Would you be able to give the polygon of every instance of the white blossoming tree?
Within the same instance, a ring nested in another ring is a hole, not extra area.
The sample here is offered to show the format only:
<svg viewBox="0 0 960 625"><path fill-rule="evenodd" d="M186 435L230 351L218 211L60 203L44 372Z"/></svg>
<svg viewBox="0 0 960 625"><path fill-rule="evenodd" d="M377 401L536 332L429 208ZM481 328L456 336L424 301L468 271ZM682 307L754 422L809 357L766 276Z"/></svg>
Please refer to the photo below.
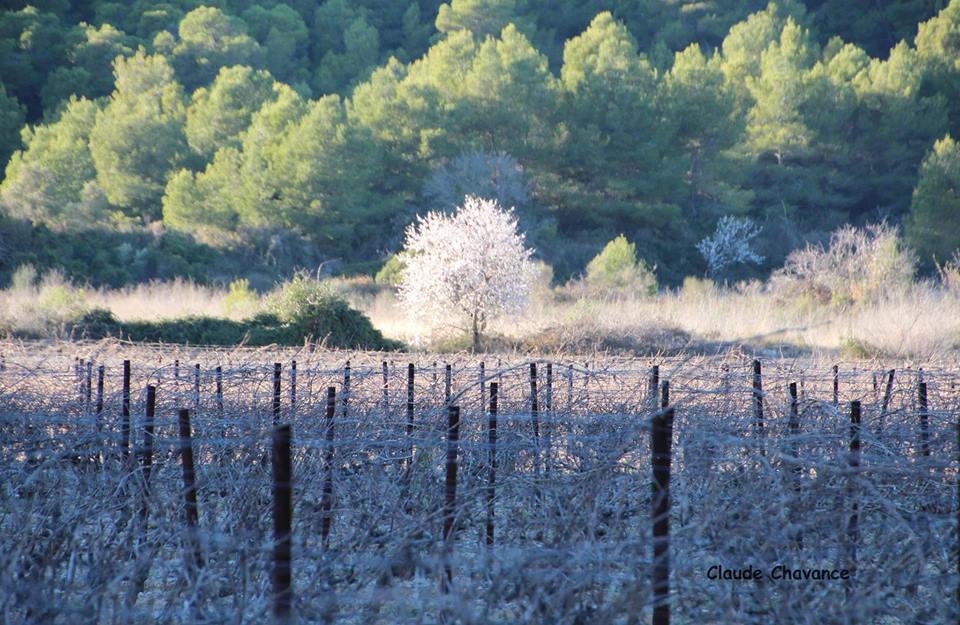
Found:
<svg viewBox="0 0 960 625"><path fill-rule="evenodd" d="M755 224L748 218L740 218L728 215L720 219L713 235L702 240L696 246L707 263L708 272L711 278L716 278L728 267L735 264L744 263L760 264L764 259L751 248L753 239L761 232L761 228Z"/></svg>
<svg viewBox="0 0 960 625"><path fill-rule="evenodd" d="M526 248L523 234L518 232L516 219L511 210L503 210L496 201L466 196L463 205L451 215L432 211L407 227L404 253L406 265L399 286L399 298L409 315L430 328L448 326L471 332L474 351L479 351L483 332L488 322L499 315L519 312L525 304L536 275L535 265L530 259L533 250Z"/></svg>

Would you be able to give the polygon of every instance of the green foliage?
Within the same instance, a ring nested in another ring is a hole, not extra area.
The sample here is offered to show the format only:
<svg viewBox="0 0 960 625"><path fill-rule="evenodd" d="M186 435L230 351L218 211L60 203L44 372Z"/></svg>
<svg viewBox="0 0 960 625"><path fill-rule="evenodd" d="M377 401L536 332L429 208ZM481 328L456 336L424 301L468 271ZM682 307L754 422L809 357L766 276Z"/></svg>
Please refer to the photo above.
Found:
<svg viewBox="0 0 960 625"><path fill-rule="evenodd" d="M351 308L348 303L329 286L299 274L278 288L268 299L267 309L301 337L308 336L323 342L329 347L371 349L393 349L398 346L394 342L384 338L365 315Z"/></svg>
<svg viewBox="0 0 960 625"><path fill-rule="evenodd" d="M30 306L30 312L43 326L52 330L56 333L60 333L69 321L78 317L88 309L85 292L66 281L61 271L55 270L45 273L40 281L35 298Z"/></svg>
<svg viewBox="0 0 960 625"><path fill-rule="evenodd" d="M878 358L886 356L883 350L863 339L851 337L842 339L839 348L839 355L844 358L851 359L858 359L862 360Z"/></svg>
<svg viewBox="0 0 960 625"><path fill-rule="evenodd" d="M737 107L735 92L725 80L720 55L707 59L697 45L676 54L671 69L664 78L661 88L663 105L675 125L672 142L686 149L688 161L686 181L689 189L688 211L695 213L704 206L732 208L736 211L745 209L748 199L736 186L739 181L733 172L740 170L727 153L734 147L744 131L744 119Z"/></svg>
<svg viewBox="0 0 960 625"><path fill-rule="evenodd" d="M244 11L242 17L248 26L250 35L258 42L263 50L263 61L266 68L278 79L289 84L304 83L309 80L309 31L301 15L289 6L281 3L268 8L259 4L254 4Z"/></svg>
<svg viewBox="0 0 960 625"><path fill-rule="evenodd" d="M648 267L643 259L638 260L636 254L636 245L628 241L622 234L608 243L587 265L586 283L593 291L620 294L655 295L657 290L657 282L653 271Z"/></svg>
<svg viewBox="0 0 960 625"><path fill-rule="evenodd" d="M217 7L201 6L186 14L178 25L178 39L165 45L155 40L155 46L160 50L170 54L178 78L188 90L209 83L217 74L221 68L239 65L258 67L262 64L263 52L256 40L247 34L247 26L243 20L226 14Z"/></svg>
<svg viewBox="0 0 960 625"><path fill-rule="evenodd" d="M192 102L187 112L185 131L188 143L197 153L206 158L211 157L216 150L223 148L240 148L241 134L249 127L252 116L268 101L275 97L272 75L265 71L257 71L245 66L222 68L210 88L199 88L192 94Z"/></svg>
<svg viewBox="0 0 960 625"><path fill-rule="evenodd" d="M44 110L50 113L57 110L71 96L93 99L109 95L114 85L113 76L104 70L109 67L117 56L132 56L136 48L135 39L107 22L97 28L88 24L81 23L68 36L69 45L66 51L68 63L53 70L47 79L40 93Z"/></svg>
<svg viewBox="0 0 960 625"><path fill-rule="evenodd" d="M808 145L810 132L806 126L800 108L808 89L803 80L803 70L811 63L814 53L808 43L809 34L801 29L792 19L788 18L781 32L778 43L772 44L761 55L759 74L755 77L748 77L746 83L754 102L749 114L748 137L752 150L756 153L771 152L780 166L787 157L799 156Z"/></svg>
<svg viewBox="0 0 960 625"><path fill-rule="evenodd" d="M38 277L38 273L35 267L31 263L26 263L16 268L11 277L11 281L10 288L15 291L20 292L26 292L33 288L37 281Z"/></svg>
<svg viewBox="0 0 960 625"><path fill-rule="evenodd" d="M347 0L327 0L314 13L314 36L316 43L313 56L316 69L313 84L317 92L322 94L340 92L366 78L373 69L380 57L380 32L369 22L374 17L365 8Z"/></svg>
<svg viewBox="0 0 960 625"><path fill-rule="evenodd" d="M128 210L128 214L157 218L158 208L168 171L184 161L188 148L184 131L185 106L182 88L174 79L173 70L165 58L158 55L148 56L142 49L128 59L120 57L114 63L116 88L108 104L96 114L96 122L90 133L90 150L97 172L97 181L110 203Z"/></svg>
<svg viewBox="0 0 960 625"><path fill-rule="evenodd" d="M249 280L244 278L230 282L228 286L228 292L224 299L223 305L225 314L231 318L250 316L259 306L260 300L257 294L251 290Z"/></svg>
<svg viewBox="0 0 960 625"><path fill-rule="evenodd" d="M907 239L927 263L934 260L947 261L960 247L960 222L957 218L960 213L960 144L949 135L935 143L933 150L923 161L917 186L913 194L912 209L906 228Z"/></svg>
<svg viewBox="0 0 960 625"><path fill-rule="evenodd" d="M374 282L379 285L398 286L402 279L402 275L406 265L405 264L402 253L398 253L390 256L376 274L374 278Z"/></svg>
<svg viewBox="0 0 960 625"><path fill-rule="evenodd" d="M204 283L218 277L217 271L227 271L239 273L250 269L250 262L229 257L206 246L198 244L188 235L168 232L160 234L137 232L118 232L101 229L81 230L52 230L43 224L34 226L17 220L4 220L0 214L0 237L8 242L12 252L6 257L0 256L0 284L6 283L17 266L31 264L42 272L59 268L71 282L116 287L131 283L187 277Z"/></svg>
<svg viewBox="0 0 960 625"><path fill-rule="evenodd" d="M6 164L11 154L20 147L20 129L24 122L25 112L21 104L13 97L8 95L4 86L0 82L0 164Z"/></svg>
<svg viewBox="0 0 960 625"><path fill-rule="evenodd" d="M14 154L7 166L0 193L4 210L8 215L56 227L72 225L90 226L101 222L103 217L100 204L85 200L84 189L95 190L91 185L96 177L96 171L89 146L90 135L95 123L98 107L95 103L84 99L71 99L58 120L47 125L24 129L23 136L24 149Z"/></svg>
<svg viewBox="0 0 960 625"><path fill-rule="evenodd" d="M160 260L161 242L193 238L208 254L247 259L200 272L229 280L253 267L268 281L293 268L336 259L341 267L362 267L398 247L403 227L434 200L428 181L435 172L456 172L460 155L507 152L523 168L525 201L515 203L529 238L563 278L581 271L598 244L623 231L661 268L660 280L673 284L703 268L694 246L719 215L748 215L764 227L758 246L770 271L793 249L846 223L864 223L880 215L907 225L910 240L928 259L949 255L956 218L947 193L928 191L936 177L920 167L935 140L960 134L960 0L894 0L863 10L856 2L735 0L720 3L691 0L323 0L198 0L69 2L46 0L21 9L0 11L0 162L7 163L0 194L1 220L29 220L34 236L5 235L1 275L12 273L11 259L83 273L97 284L181 271L197 275L197 263L178 255ZM57 233L51 252L21 245ZM63 241L110 242L88 252ZM495 171L489 182L503 187Z"/></svg>
<svg viewBox="0 0 960 625"><path fill-rule="evenodd" d="M451 0L451 2L440 5L436 20L436 29L442 33L447 33L459 30L467 30L482 38L489 36L496 37L509 24L521 25L522 19L518 11L518 0Z"/></svg>

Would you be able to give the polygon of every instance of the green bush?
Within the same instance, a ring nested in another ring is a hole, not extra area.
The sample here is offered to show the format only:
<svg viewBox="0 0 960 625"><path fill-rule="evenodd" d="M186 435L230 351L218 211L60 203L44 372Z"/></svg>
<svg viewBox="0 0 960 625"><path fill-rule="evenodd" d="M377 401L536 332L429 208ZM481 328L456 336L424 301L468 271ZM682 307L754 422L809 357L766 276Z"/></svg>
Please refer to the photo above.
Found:
<svg viewBox="0 0 960 625"><path fill-rule="evenodd" d="M280 286L268 299L267 309L281 321L293 327L300 335L324 342L327 346L341 348L382 349L396 349L400 344L384 338L365 315L353 308L327 284L302 275L297 276Z"/></svg>
<svg viewBox="0 0 960 625"><path fill-rule="evenodd" d="M66 324L66 333L74 338L81 339L98 339L110 336L122 336L121 324L110 310L103 308L94 308L85 312L77 318L70 321Z"/></svg>
<svg viewBox="0 0 960 625"><path fill-rule="evenodd" d="M586 283L589 288L596 292L612 294L633 294L651 296L657 293L657 281L653 272L642 259L637 260L635 244L631 243L621 234L606 245L587 265Z"/></svg>
<svg viewBox="0 0 960 625"><path fill-rule="evenodd" d="M394 254L389 257L377 273L374 278L375 283L379 285L395 286L399 286L406 264L402 254Z"/></svg>
<svg viewBox="0 0 960 625"><path fill-rule="evenodd" d="M254 313L259 306L260 302L259 297L250 287L249 279L244 278L231 281L228 287L228 293L224 299L223 305L225 314L231 318L242 318L247 317Z"/></svg>

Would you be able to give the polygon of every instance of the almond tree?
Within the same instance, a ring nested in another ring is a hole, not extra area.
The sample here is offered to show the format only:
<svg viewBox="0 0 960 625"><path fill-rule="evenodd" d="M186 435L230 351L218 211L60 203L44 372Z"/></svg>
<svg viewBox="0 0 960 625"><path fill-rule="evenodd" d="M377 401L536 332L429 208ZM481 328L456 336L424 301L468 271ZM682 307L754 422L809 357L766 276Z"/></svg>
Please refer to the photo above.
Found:
<svg viewBox="0 0 960 625"><path fill-rule="evenodd" d="M735 264L744 263L760 264L764 259L751 248L751 241L760 233L761 229L748 218L740 218L728 215L720 219L713 235L705 238L698 243L696 247L706 261L710 278L716 278L728 267Z"/></svg>
<svg viewBox="0 0 960 625"><path fill-rule="evenodd" d="M503 210L496 201L466 196L463 205L451 215L432 211L407 227L405 245L406 263L399 289L399 298L410 315L431 328L445 326L471 332L473 351L479 351L482 332L490 320L501 314L519 312L525 304L537 271L529 258L534 251L525 247L523 234L518 232L516 219L511 210Z"/></svg>

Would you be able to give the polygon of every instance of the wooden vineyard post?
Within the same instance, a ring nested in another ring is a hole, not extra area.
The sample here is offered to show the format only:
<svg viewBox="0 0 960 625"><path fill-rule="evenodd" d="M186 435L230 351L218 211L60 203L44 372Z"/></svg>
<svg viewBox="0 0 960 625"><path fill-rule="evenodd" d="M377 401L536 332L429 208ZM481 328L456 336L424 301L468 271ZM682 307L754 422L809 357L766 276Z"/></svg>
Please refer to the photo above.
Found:
<svg viewBox="0 0 960 625"><path fill-rule="evenodd" d="M490 382L490 389L488 427L488 480L486 492L486 544L488 548L492 548L494 544L495 522L495 497L497 462L497 424L498 402L498 383Z"/></svg>
<svg viewBox="0 0 960 625"><path fill-rule="evenodd" d="M274 542L273 549L272 588L273 594L273 618L276 625L285 625L291 621L293 597L291 586L292 574L292 485L293 480L291 454L291 424L282 424L273 428L271 461L272 469Z"/></svg>
<svg viewBox="0 0 960 625"><path fill-rule="evenodd" d="M327 400L325 420L325 442L326 446L323 463L324 479L321 504L322 513L321 526L321 546L325 552L329 547L329 538L332 522L333 480L334 430L334 419L336 408L336 387L327 387Z"/></svg>
<svg viewBox="0 0 960 625"><path fill-rule="evenodd" d="M546 386L545 409L548 414L553 410L553 370L552 363L547 363L546 368Z"/></svg>
<svg viewBox="0 0 960 625"><path fill-rule="evenodd" d="M345 364L343 382L341 395L342 395L341 401L342 405L342 416L345 421L348 415L348 403L350 398L351 368L349 359Z"/></svg>
<svg viewBox="0 0 960 625"><path fill-rule="evenodd" d="M382 394L384 415L389 415L390 412L389 407L389 373L388 364L385 359L382 363Z"/></svg>
<svg viewBox="0 0 960 625"><path fill-rule="evenodd" d="M445 479L442 535L444 542L444 568L441 580L441 590L445 593L449 592L453 576L453 571L450 559L452 555L455 529L457 481L457 463L459 436L460 412L459 406L448 406L448 421L446 455L446 470Z"/></svg>
<svg viewBox="0 0 960 625"><path fill-rule="evenodd" d="M131 360L123 360L122 394L121 427L121 453L125 471L129 469L130 426L131 380Z"/></svg>
<svg viewBox="0 0 960 625"><path fill-rule="evenodd" d="M853 400L850 404L850 433L848 463L851 473L848 483L848 497L851 501L851 512L847 522L846 538L849 578L845 585L846 594L849 599L853 591L853 585L857 564L857 548L859 540L859 505L855 486L856 478L860 465L861 435L861 403Z"/></svg>
<svg viewBox="0 0 960 625"><path fill-rule="evenodd" d="M669 405L670 397L670 388L668 380L664 380L661 384L661 393L660 404L662 409L666 409Z"/></svg>
<svg viewBox="0 0 960 625"><path fill-rule="evenodd" d="M97 385L96 406L95 413L99 423L99 420L102 416L104 405L104 385L105 369L104 365L99 365L97 372Z"/></svg>
<svg viewBox="0 0 960 625"><path fill-rule="evenodd" d="M220 424L220 448L217 454L219 467L221 474L225 474L226 460L227 456L232 454L228 445L228 428L225 418L223 396L223 373L222 366L218 365L215 369L215 397L218 423ZM219 495L221 498L226 497L227 491L226 481L223 481L219 489Z"/></svg>
<svg viewBox="0 0 960 625"><path fill-rule="evenodd" d="M98 434L96 443L97 447L95 454L98 464L103 468L106 458L104 451L104 440L102 439L103 423L104 395L104 385L105 369L104 365L100 365L97 370L97 390L95 408L96 429Z"/></svg>
<svg viewBox="0 0 960 625"><path fill-rule="evenodd" d="M800 431L798 401L798 391L796 382L790 382L789 387L790 402L789 411L789 420L788 425L790 433L791 445L791 451L793 458L794 465L792 469L793 483L793 489L795 497L799 497L801 489L801 481L802 469L799 458L799 440ZM802 535L798 530L795 540L797 548L802 548Z"/></svg>
<svg viewBox="0 0 960 625"><path fill-rule="evenodd" d="M650 371L649 386L649 390L648 394L650 398L651 408L656 411L658 404L659 374L659 365L653 365Z"/></svg>
<svg viewBox="0 0 960 625"><path fill-rule="evenodd" d="M753 401L754 423L759 441L759 447L761 455L765 457L765 429L763 409L762 370L760 360L753 360Z"/></svg>
<svg viewBox="0 0 960 625"><path fill-rule="evenodd" d="M672 406L653 415L651 440L652 452L652 500L653 565L651 569L654 604L652 625L669 625L670 621L669 590L670 563L669 550L670 543L669 530L670 500L669 490L671 462L672 431L674 412Z"/></svg>
<svg viewBox="0 0 960 625"><path fill-rule="evenodd" d="M406 437L409 443L408 452L406 460L406 476L405 481L409 480L414 460L415 448L413 437L414 429L415 387L415 365L409 362L407 373L406 430Z"/></svg>
<svg viewBox="0 0 960 625"><path fill-rule="evenodd" d="M839 367L836 363L833 367L833 402L834 406L839 406Z"/></svg>
<svg viewBox="0 0 960 625"><path fill-rule="evenodd" d="M152 462L154 442L154 428L156 397L156 386L147 385L144 430L144 438L141 462L142 466L141 487L141 499L140 516L145 530L149 512L149 484L152 467Z"/></svg>
<svg viewBox="0 0 960 625"><path fill-rule="evenodd" d="M193 404L194 415L199 415L200 411L201 366L197 362L194 366Z"/></svg>
<svg viewBox="0 0 960 625"><path fill-rule="evenodd" d="M290 367L290 404L288 421L293 421L295 415L297 398L297 361L292 359Z"/></svg>
<svg viewBox="0 0 960 625"><path fill-rule="evenodd" d="M180 454L182 469L184 489L185 519L190 547L190 554L187 561L188 577L194 578L198 570L203 567L203 560L198 535L197 536L199 519L193 448L189 409L180 409L179 416Z"/></svg>
<svg viewBox="0 0 960 625"><path fill-rule="evenodd" d="M895 369L890 369L887 375L887 380L876 431L878 435L882 434L885 420L891 399L895 373Z"/></svg>
<svg viewBox="0 0 960 625"><path fill-rule="evenodd" d="M482 360L479 364L479 371L480 409L479 411L481 415L486 411L486 393L485 370L485 364Z"/></svg>
<svg viewBox="0 0 960 625"><path fill-rule="evenodd" d="M215 373L216 373L216 397L218 416L222 421L224 415L223 392L223 379L222 366L217 365Z"/></svg>
<svg viewBox="0 0 960 625"><path fill-rule="evenodd" d="M273 425L275 426L279 424L281 413L281 363L274 363L273 376L273 386L272 409Z"/></svg>
<svg viewBox="0 0 960 625"><path fill-rule="evenodd" d="M536 363L530 363L529 369L530 377L530 402L531 418L534 435L534 465L535 475L539 478L541 471L540 446L540 432L539 411Z"/></svg>
<svg viewBox="0 0 960 625"><path fill-rule="evenodd" d="M452 389L452 364L445 364L445 378L444 397L444 401L445 405L449 405Z"/></svg>
<svg viewBox="0 0 960 625"><path fill-rule="evenodd" d="M546 473L550 475L552 467L552 435L554 426L553 423L553 372L552 363L547 363L546 368L544 414L544 423L543 423L545 466Z"/></svg>
<svg viewBox="0 0 960 625"><path fill-rule="evenodd" d="M89 416L91 402L92 386L92 370L93 364L92 359L86 362L86 373L84 391L84 414Z"/></svg>
<svg viewBox="0 0 960 625"><path fill-rule="evenodd" d="M143 445L139 452L141 469L138 475L139 495L140 499L137 534L135 539L134 570L132 582L125 598L125 603L129 608L134 605L137 597L143 590L149 575L152 557L150 550L144 546L147 542L141 538L146 535L148 528L150 505L150 480L154 443L154 427L156 396L156 387L149 384L146 388L146 398Z"/></svg>
<svg viewBox="0 0 960 625"><path fill-rule="evenodd" d="M794 490L799 491L799 478L802 471L798 461L799 457L798 441L799 431L798 389L797 388L797 383L791 382L789 386L790 403L789 408L789 420L788 425L791 436L792 448L791 450L796 463L793 469L795 480Z"/></svg>
<svg viewBox="0 0 960 625"><path fill-rule="evenodd" d="M918 383L918 407L920 426L920 449L921 455L925 458L929 457L930 453L929 446L929 417L928 408L927 385L926 381Z"/></svg>

